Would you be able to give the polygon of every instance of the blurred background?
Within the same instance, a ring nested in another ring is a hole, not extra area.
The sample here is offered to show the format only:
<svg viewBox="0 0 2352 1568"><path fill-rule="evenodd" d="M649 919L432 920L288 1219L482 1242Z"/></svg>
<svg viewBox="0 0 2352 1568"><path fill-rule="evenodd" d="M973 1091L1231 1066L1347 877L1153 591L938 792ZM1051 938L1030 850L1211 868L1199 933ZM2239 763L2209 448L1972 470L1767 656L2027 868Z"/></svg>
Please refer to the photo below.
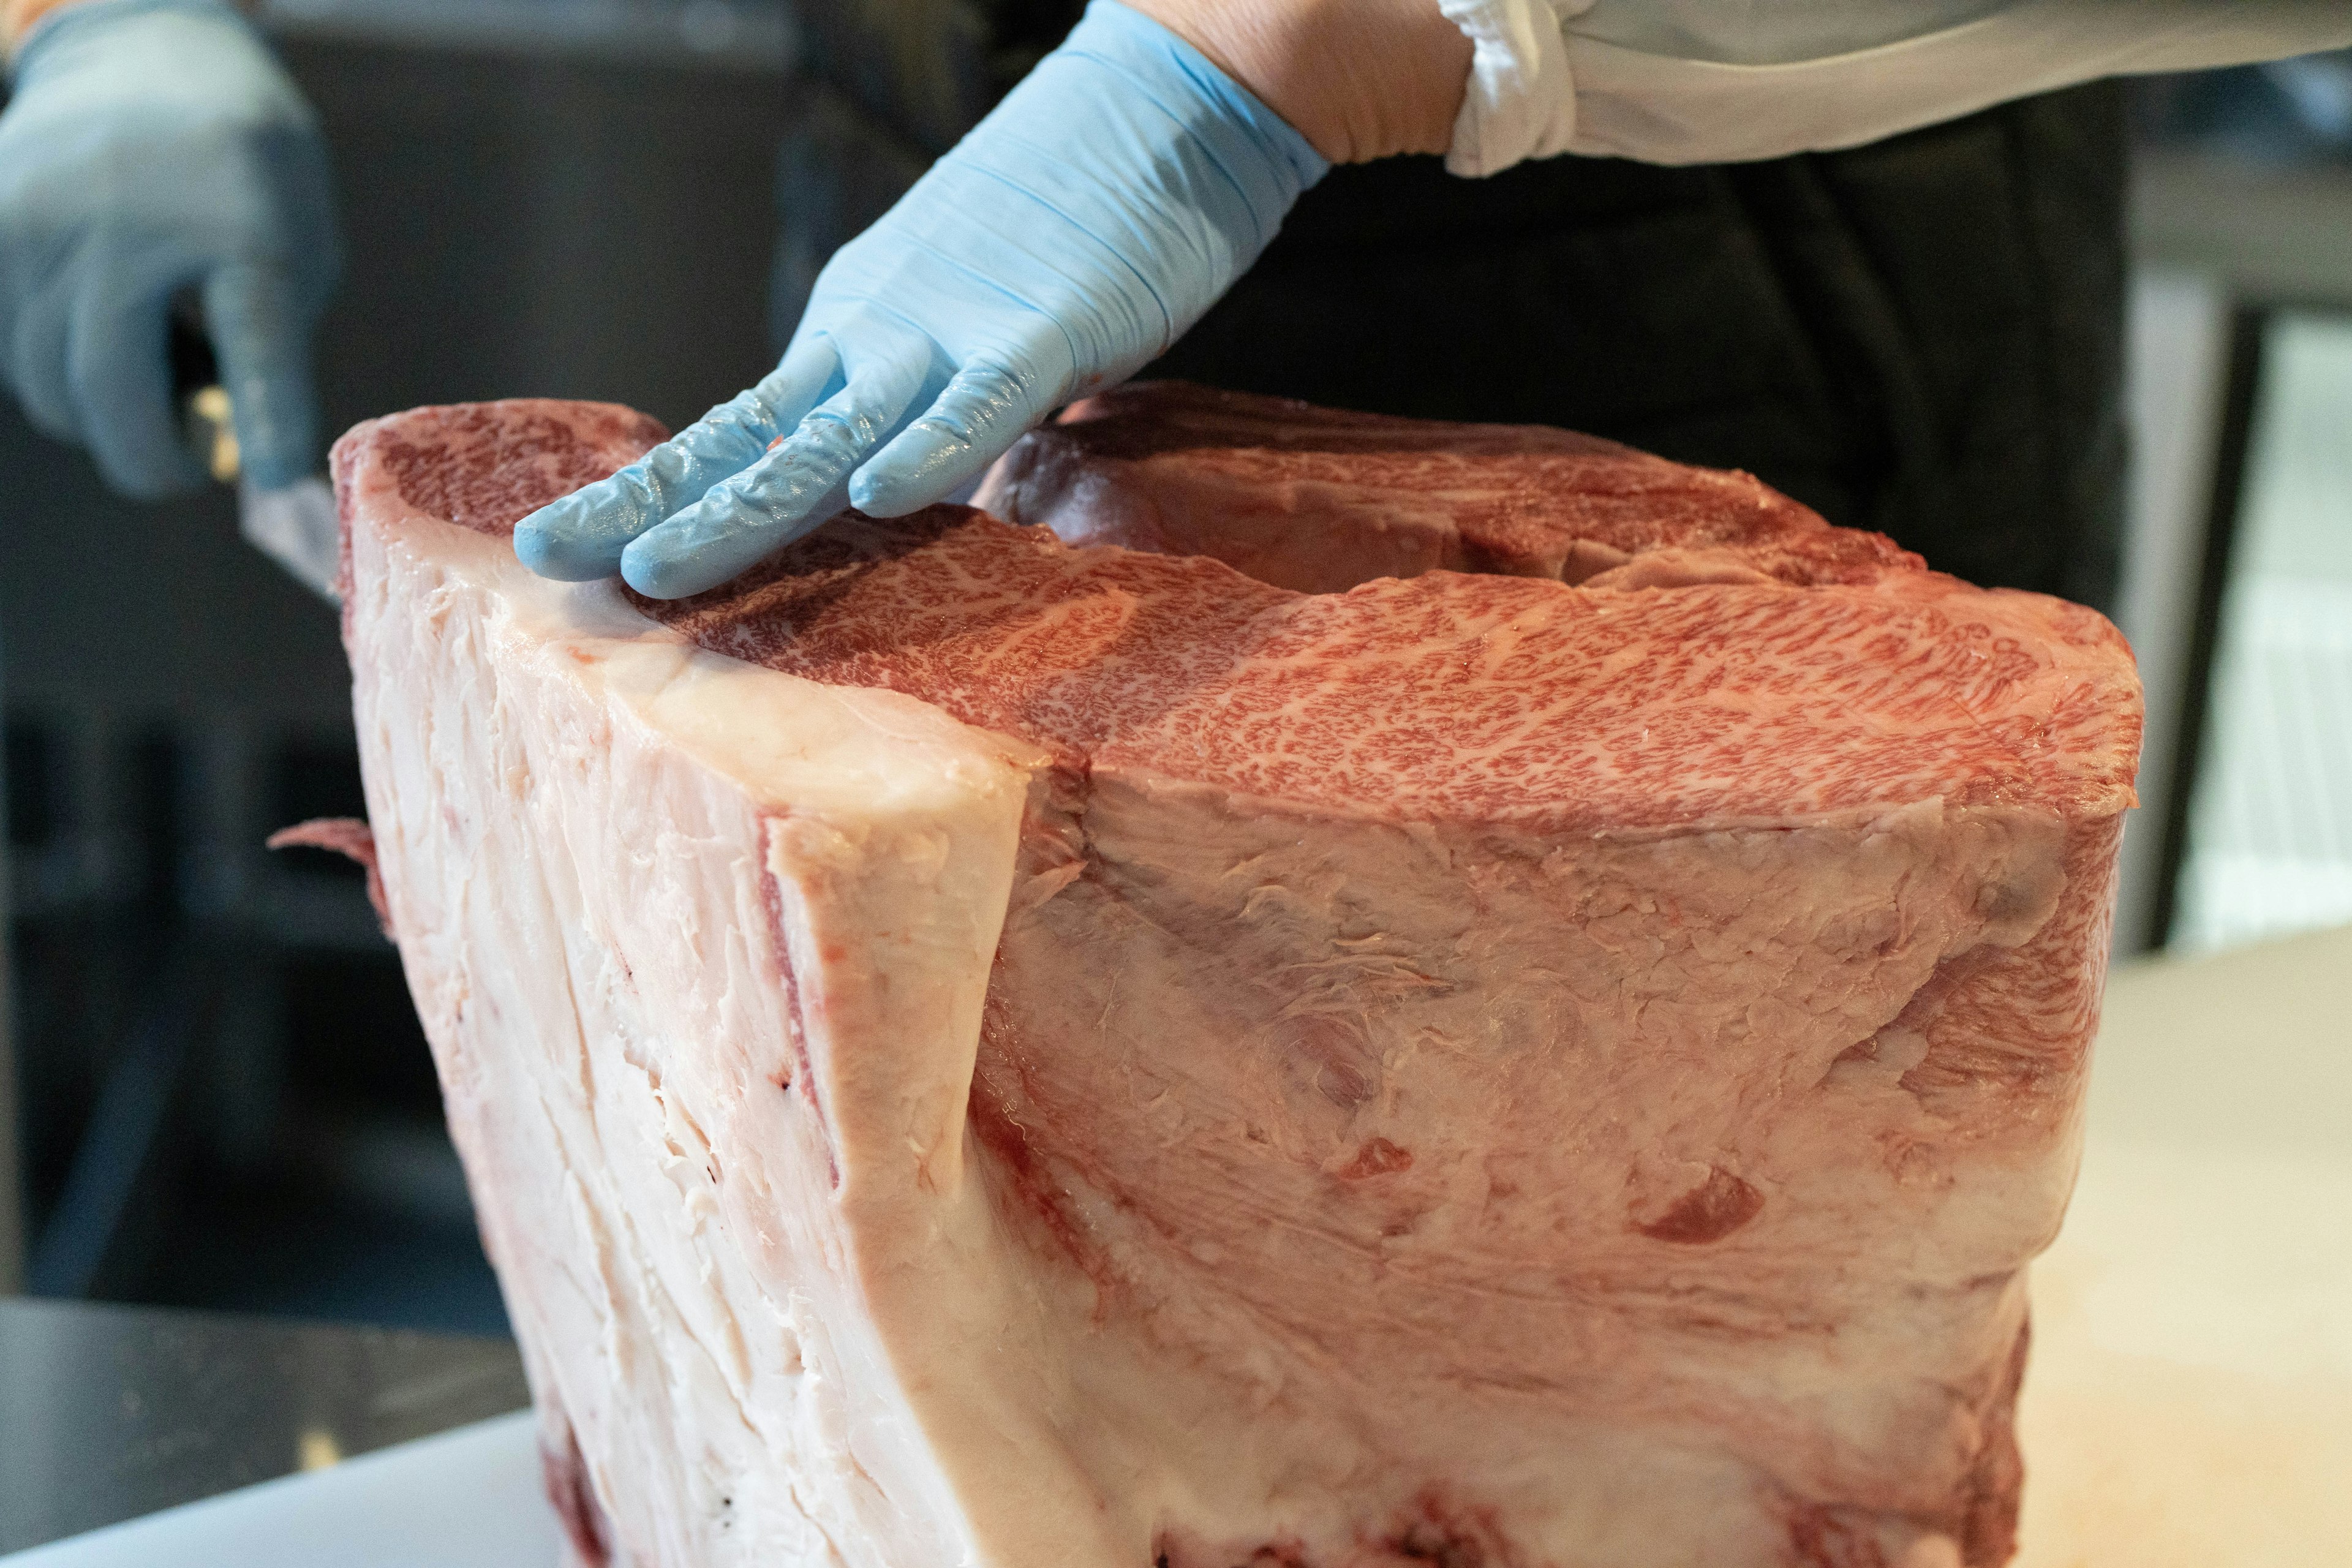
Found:
<svg viewBox="0 0 2352 1568"><path fill-rule="evenodd" d="M229 493L149 510L108 496L80 454L36 437L0 399L0 629L15 1074L0 1074L0 1169L21 1172L21 1202L0 1201L0 1290L496 1333L504 1326L395 956L377 933L356 870L317 852L263 852L273 827L362 809L334 614L238 542ZM2212 949L2352 919L2352 58L2326 57L2137 86L2131 393L2137 468L2120 619L2140 655L2151 714L2141 809L2129 829L2117 950ZM261 10L326 125L341 185L348 272L320 339L328 428L415 404L527 394L617 399L680 426L767 369L777 144L813 95L792 81L796 44L782 5L743 0L281 0Z"/></svg>
<svg viewBox="0 0 2352 1568"><path fill-rule="evenodd" d="M306 816L364 815L335 612L239 541L232 491L149 508L108 494L83 453L46 440L0 399L0 689L5 705L17 1164L23 1174L21 1282L33 1294L227 1309L448 1330L503 1332L504 1315L444 1129L432 1068L393 951L377 931L357 868L320 851L265 852L267 832ZM295 0L261 12L325 127L335 164L347 253L343 282L319 337L325 429L419 404L534 394L623 400L679 426L773 365L765 310L777 232L773 187L793 48L782 5L726 0Z"/></svg>

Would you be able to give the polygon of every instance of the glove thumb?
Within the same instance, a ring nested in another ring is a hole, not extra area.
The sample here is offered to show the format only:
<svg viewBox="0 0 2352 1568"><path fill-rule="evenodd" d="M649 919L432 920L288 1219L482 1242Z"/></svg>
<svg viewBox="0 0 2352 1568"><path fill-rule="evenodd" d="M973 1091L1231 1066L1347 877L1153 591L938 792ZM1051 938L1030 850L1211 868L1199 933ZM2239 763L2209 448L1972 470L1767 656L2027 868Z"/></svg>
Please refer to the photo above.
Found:
<svg viewBox="0 0 2352 1568"><path fill-rule="evenodd" d="M318 471L319 420L311 368L310 312L302 308L293 279L282 268L261 263L231 263L218 268L205 280L205 312L223 384L231 399L243 474L260 489L277 489Z"/></svg>

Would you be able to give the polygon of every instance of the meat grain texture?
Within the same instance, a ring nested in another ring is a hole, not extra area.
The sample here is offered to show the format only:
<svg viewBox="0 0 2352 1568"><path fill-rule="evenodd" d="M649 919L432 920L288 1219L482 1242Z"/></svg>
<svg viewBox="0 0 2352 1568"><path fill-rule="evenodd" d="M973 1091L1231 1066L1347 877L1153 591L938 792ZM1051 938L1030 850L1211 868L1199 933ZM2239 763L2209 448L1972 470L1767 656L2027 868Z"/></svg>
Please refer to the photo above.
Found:
<svg viewBox="0 0 2352 1568"><path fill-rule="evenodd" d="M661 431L614 406L522 402L414 411L355 428L333 459L349 543L345 621L376 852L390 913L537 1396L551 1484L578 1560L646 1568L1949 1568L2006 1560L2021 1479L2010 1419L2027 1347L2026 1264L2054 1235L2072 1180L2140 703L2126 647L2101 617L2050 598L1969 588L1759 487L1561 433L1381 422L1182 388L1141 387L1081 406L1005 460L981 499L1066 535L947 506L892 523L845 516L733 585L672 605L530 576L507 542L516 518L639 454Z"/></svg>

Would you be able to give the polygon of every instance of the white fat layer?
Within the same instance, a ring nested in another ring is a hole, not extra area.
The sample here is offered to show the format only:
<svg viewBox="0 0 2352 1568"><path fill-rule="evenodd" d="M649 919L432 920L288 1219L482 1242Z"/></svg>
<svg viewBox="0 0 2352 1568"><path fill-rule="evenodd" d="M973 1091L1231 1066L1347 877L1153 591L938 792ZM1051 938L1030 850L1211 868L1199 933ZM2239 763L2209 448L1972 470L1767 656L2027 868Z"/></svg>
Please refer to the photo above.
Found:
<svg viewBox="0 0 2352 1568"><path fill-rule="evenodd" d="M1028 777L1020 751L895 694L826 688L699 652L653 626L607 588L565 589L525 574L499 542L415 515L353 530L352 659L371 816L407 975L444 1076L449 1111L555 1452L575 1433L625 1555L646 1565L1104 1562L1090 1492L1050 1431L1024 1428L1021 1398L986 1384L1002 1371L949 1352L975 1342L1042 1347L1041 1314L1003 1281L986 1195L964 1179L963 1105ZM1022 1495L971 1510L1011 1468Z"/></svg>

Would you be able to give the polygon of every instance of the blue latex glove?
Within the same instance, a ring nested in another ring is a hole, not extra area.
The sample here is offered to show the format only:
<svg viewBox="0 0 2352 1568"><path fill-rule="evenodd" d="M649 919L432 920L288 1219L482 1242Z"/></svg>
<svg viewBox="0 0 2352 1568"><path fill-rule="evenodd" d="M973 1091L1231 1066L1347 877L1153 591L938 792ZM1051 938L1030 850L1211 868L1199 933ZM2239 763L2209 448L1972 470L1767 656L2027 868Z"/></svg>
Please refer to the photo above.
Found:
<svg viewBox="0 0 2352 1568"><path fill-rule="evenodd" d="M719 584L851 503L877 516L899 516L952 494L1059 405L1130 376L1187 330L1259 255L1296 198L1328 167L1303 137L1171 32L1113 0L1095 0L1074 33L874 226L829 260L777 371L635 464L523 520L513 540L520 559L543 575L583 581L619 573L652 597L680 597Z"/></svg>
<svg viewBox="0 0 2352 1568"><path fill-rule="evenodd" d="M230 6L207 0L83 0L51 13L28 33L15 61L12 100L0 118L0 368L37 427L89 447L109 484L131 496L154 499L200 483L204 472L185 447L170 385L166 321L173 295L199 289L223 383L232 398L243 468L256 484L275 489L315 470L319 438L308 340L337 270L326 153L310 110L253 29Z"/></svg>

